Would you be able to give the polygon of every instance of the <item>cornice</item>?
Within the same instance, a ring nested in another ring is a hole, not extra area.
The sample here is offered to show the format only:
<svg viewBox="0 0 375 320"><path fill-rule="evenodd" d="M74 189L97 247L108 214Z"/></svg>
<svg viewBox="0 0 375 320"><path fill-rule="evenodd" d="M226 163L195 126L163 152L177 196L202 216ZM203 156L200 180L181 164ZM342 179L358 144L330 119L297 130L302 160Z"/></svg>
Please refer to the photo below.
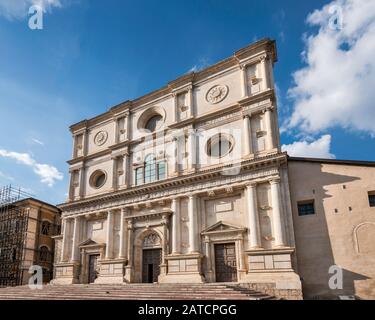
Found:
<svg viewBox="0 0 375 320"><path fill-rule="evenodd" d="M140 196L145 197L142 201L147 201L153 192L166 192L172 189L183 188L185 192L189 186L193 186L192 190L196 190L197 183L207 182L215 179L226 180L222 177L231 177L229 176L223 176L223 171L233 169L233 164L225 164L223 165L200 170L195 173L184 175L140 186L134 186L128 189L95 196L81 200L74 201L59 205L58 207L65 211L72 211L84 207L89 207L96 204L103 205L108 205L117 200L126 200L131 201L131 197L135 198ZM274 166L279 166L287 162L287 158L286 153L278 153L252 159L243 160L236 165L241 167L241 180L244 171L264 169Z"/></svg>

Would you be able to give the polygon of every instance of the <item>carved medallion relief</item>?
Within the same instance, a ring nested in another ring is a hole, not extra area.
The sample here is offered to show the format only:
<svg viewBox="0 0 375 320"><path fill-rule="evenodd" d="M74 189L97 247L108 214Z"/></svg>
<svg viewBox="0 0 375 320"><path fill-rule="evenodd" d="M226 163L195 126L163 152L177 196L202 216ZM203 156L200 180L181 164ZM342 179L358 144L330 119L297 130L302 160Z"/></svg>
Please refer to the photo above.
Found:
<svg viewBox="0 0 375 320"><path fill-rule="evenodd" d="M95 135L94 139L94 143L98 146L100 146L102 145L107 141L108 137L108 133L105 131L100 131Z"/></svg>
<svg viewBox="0 0 375 320"><path fill-rule="evenodd" d="M222 101L227 97L229 90L229 88L225 85L216 85L209 89L206 95L206 101L212 104L216 104Z"/></svg>

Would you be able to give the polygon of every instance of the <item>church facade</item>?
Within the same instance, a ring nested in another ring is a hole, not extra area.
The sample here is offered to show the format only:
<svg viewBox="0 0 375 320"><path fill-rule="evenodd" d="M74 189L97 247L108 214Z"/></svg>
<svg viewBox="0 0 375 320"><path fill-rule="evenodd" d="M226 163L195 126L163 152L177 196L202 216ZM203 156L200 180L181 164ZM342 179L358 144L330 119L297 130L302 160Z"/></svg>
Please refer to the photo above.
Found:
<svg viewBox="0 0 375 320"><path fill-rule="evenodd" d="M277 57L275 41L264 39L238 51L232 56L203 70L190 73L168 83L165 87L134 100L125 102L92 119L82 121L70 127L73 137L73 156L69 162L71 175L68 201L59 206L62 211L62 234L56 238L55 284L92 283L194 283L233 282L245 285L265 284L296 299L303 297L296 250L296 240L290 191L287 154L281 153L273 71Z"/></svg>

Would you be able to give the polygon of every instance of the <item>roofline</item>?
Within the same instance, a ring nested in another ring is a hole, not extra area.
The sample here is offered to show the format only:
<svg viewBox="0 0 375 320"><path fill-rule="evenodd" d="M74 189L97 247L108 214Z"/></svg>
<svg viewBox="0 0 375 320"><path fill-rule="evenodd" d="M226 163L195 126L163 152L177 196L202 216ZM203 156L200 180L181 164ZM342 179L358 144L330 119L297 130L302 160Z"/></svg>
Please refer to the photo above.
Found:
<svg viewBox="0 0 375 320"><path fill-rule="evenodd" d="M69 127L72 133L87 127L95 120L105 119L109 116L116 114L120 110L124 109L124 110L132 108L134 106L141 105L148 102L141 102L150 98L158 98L166 95L179 85L187 83L191 83L196 80L207 78L207 73L211 72L215 73L218 69L234 63L238 63L242 57L246 56L250 53L264 46L267 51L271 53L271 58L273 63L277 62L277 54L276 41L269 38L263 38L237 51L232 55L227 58L222 60L196 72L190 72L182 75L173 80L170 81L165 85L157 89L147 93L132 100L127 100L111 107L106 111L90 119L85 119L74 124Z"/></svg>
<svg viewBox="0 0 375 320"><path fill-rule="evenodd" d="M375 167L375 161L371 161L353 160L349 160L331 159L317 158L297 157L292 157L288 156L288 161L310 162L317 163L333 164L344 165L360 166Z"/></svg>
<svg viewBox="0 0 375 320"><path fill-rule="evenodd" d="M46 206L51 208L59 212L60 214L62 211L62 210L56 206L43 201L37 199L32 197L28 197L28 198L21 199L14 202L11 204L15 205L19 204L23 202L29 201L33 201L37 203L43 205L41 206Z"/></svg>

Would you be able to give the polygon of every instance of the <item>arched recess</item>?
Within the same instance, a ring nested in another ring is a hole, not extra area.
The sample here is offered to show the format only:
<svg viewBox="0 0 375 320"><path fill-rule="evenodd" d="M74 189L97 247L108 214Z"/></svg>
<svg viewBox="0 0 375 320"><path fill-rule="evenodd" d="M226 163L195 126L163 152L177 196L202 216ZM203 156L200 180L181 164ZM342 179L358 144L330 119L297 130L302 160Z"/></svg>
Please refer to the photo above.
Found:
<svg viewBox="0 0 375 320"><path fill-rule="evenodd" d="M375 254L375 245L374 247L375 239L375 222L365 222L360 224L355 227L353 233L356 252L360 254Z"/></svg>
<svg viewBox="0 0 375 320"><path fill-rule="evenodd" d="M142 132L149 133L150 133L150 131L146 129L147 122L152 118L156 116L160 116L162 119L162 123L164 124L166 117L166 112L164 108L159 106L155 106L148 109L142 113L137 122L137 129ZM155 131L161 129L158 125Z"/></svg>
<svg viewBox="0 0 375 320"><path fill-rule="evenodd" d="M134 281L140 283L142 282L143 256L143 250L157 249L162 250L163 234L158 229L154 228L147 228L135 236L134 241Z"/></svg>

